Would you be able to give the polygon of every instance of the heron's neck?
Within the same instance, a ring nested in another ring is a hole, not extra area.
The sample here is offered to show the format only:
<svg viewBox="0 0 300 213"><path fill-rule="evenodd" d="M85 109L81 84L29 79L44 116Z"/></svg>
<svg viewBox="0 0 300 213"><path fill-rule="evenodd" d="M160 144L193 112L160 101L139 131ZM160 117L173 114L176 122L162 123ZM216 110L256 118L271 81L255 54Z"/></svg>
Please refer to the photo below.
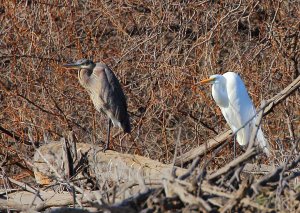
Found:
<svg viewBox="0 0 300 213"><path fill-rule="evenodd" d="M212 85L212 95L216 103L219 107L228 107L229 103L229 101L226 86L226 82L219 82Z"/></svg>
<svg viewBox="0 0 300 213"><path fill-rule="evenodd" d="M93 71L90 69L80 69L78 72L78 78L80 83L83 87L87 88L87 86L89 82L90 77Z"/></svg>

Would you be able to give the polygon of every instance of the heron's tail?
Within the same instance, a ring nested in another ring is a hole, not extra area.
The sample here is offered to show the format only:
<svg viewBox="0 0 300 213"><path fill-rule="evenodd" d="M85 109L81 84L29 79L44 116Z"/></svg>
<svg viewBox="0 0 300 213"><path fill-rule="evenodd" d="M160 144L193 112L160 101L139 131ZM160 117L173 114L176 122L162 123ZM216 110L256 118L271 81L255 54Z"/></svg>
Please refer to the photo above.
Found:
<svg viewBox="0 0 300 213"><path fill-rule="evenodd" d="M264 135L262 131L260 127L257 133L256 139L259 145L262 149L264 153L268 156L270 156L271 155L270 150L269 144L267 140L264 136Z"/></svg>
<svg viewBox="0 0 300 213"><path fill-rule="evenodd" d="M121 125L124 132L125 133L131 133L131 127L130 122L128 114L125 119L122 121Z"/></svg>

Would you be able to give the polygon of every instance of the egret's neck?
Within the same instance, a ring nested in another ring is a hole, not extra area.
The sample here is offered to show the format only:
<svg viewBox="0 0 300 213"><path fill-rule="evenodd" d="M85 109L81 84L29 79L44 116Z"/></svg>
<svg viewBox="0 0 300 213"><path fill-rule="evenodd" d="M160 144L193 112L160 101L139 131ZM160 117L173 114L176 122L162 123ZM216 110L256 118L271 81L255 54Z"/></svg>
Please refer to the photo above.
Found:
<svg viewBox="0 0 300 213"><path fill-rule="evenodd" d="M228 107L229 105L229 101L226 86L226 82L217 82L219 83L214 83L212 86L212 95L216 103L219 107Z"/></svg>

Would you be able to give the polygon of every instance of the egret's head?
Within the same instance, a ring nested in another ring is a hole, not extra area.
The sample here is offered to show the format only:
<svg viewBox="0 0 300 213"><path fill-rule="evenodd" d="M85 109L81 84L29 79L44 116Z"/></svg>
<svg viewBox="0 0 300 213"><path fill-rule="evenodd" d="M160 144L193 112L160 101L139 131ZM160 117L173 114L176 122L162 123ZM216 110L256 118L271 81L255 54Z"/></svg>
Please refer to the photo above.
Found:
<svg viewBox="0 0 300 213"><path fill-rule="evenodd" d="M93 69L95 67L95 63L92 61L88 59L81 59L75 62L76 63L64 64L63 66L70 69Z"/></svg>
<svg viewBox="0 0 300 213"><path fill-rule="evenodd" d="M222 79L223 76L221 75L215 74L217 75L213 75L208 78L209 79L205 79L199 82L202 84L212 84L219 83Z"/></svg>

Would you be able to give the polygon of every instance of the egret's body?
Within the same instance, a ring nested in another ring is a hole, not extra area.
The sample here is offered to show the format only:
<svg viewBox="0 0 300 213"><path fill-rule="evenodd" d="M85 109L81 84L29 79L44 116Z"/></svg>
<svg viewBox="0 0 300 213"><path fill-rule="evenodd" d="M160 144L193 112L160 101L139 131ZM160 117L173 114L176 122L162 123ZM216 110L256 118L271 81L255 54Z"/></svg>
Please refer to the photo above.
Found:
<svg viewBox="0 0 300 213"><path fill-rule="evenodd" d="M123 129L124 133L130 133L131 131L129 116L127 110L127 106L126 99L120 84L118 80L114 74L108 66L104 64L100 63L95 63L90 60L82 59L73 64L68 64L64 65L65 67L79 69L78 74L78 78L81 85L86 89L89 94L94 105L97 111L101 111L105 113L108 117L108 124L107 143L105 149L109 148L110 127L112 122L114 126L118 127Z"/></svg>
<svg viewBox="0 0 300 213"><path fill-rule="evenodd" d="M239 144L243 146L247 145L250 139L251 134L254 126L256 117L249 122L248 121L256 115L256 111L254 106L249 96L246 88L242 80L239 75L233 72L228 72L222 75L212 75L209 79L201 81L203 83L212 83L212 95L216 103L220 108L223 115L228 124L233 132L236 133L236 138ZM268 156L269 154L269 148L268 143L263 134L263 133L260 127L257 133L256 140L259 145Z"/></svg>

